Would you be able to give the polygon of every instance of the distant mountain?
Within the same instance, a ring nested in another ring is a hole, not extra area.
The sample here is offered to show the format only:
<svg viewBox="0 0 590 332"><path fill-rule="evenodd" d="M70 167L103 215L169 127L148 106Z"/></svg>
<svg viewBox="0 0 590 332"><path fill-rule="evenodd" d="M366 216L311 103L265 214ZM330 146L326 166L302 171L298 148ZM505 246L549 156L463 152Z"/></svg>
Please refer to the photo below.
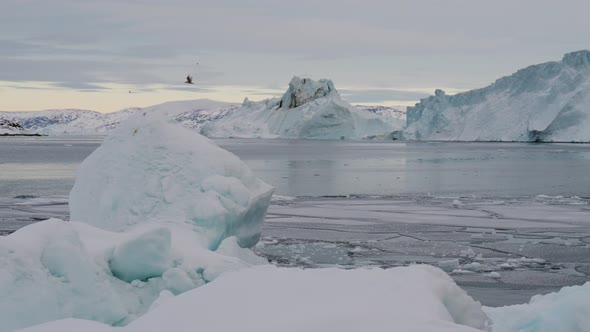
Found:
<svg viewBox="0 0 590 332"><path fill-rule="evenodd" d="M2 118L0 118L0 135L19 135L26 134L25 130L24 129L19 123Z"/></svg>
<svg viewBox="0 0 590 332"><path fill-rule="evenodd" d="M235 113L240 106L236 104L218 102L205 99L169 102L144 108L131 108L111 113L103 113L87 110L70 109L38 111L12 112L0 112L0 116L13 123L19 123L26 132L55 136L60 135L106 135L122 121L131 115L140 112L164 112L185 126L200 132L205 124L220 121L226 117ZM370 118L380 118L387 123L391 123L393 127L387 126L386 132L392 128L400 128L403 124L403 111L399 108L376 106L359 106L353 110Z"/></svg>
<svg viewBox="0 0 590 332"><path fill-rule="evenodd" d="M101 113L93 111L72 109L17 112L0 112L1 116L10 121L20 123L23 128L28 131L52 136L61 135L106 135L120 123L134 113L141 112L161 111L166 113L189 128L199 130L205 122L216 119L224 115L230 110L236 107L234 104L211 101L211 100L202 99L198 100L169 102L144 108L131 108L111 113Z"/></svg>
<svg viewBox="0 0 590 332"><path fill-rule="evenodd" d="M449 96L442 90L435 91L435 95L421 100L416 106L407 108L407 129L397 134L400 138L412 140L498 141L570 142L590 142L590 51L579 51L566 54L560 62L550 62L531 66L518 71L512 75L501 78L487 87Z"/></svg>

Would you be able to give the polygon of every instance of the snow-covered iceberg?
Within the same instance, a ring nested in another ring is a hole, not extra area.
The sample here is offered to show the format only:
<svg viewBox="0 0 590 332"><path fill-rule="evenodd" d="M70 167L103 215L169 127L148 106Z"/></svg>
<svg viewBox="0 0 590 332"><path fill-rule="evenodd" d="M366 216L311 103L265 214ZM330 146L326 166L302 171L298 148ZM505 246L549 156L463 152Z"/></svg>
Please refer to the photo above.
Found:
<svg viewBox="0 0 590 332"><path fill-rule="evenodd" d="M61 318L80 318L98 321L111 325L124 325L146 312L156 300L182 293L213 280L224 272L267 263L264 259L243 248L256 244L273 189L254 176L244 163L206 138L178 124L162 112L138 113L116 129L93 154L83 162L70 197L71 222L53 219L26 226L0 240L0 331L7 331Z"/></svg>
<svg viewBox="0 0 590 332"><path fill-rule="evenodd" d="M405 139L412 140L502 141L524 141L545 142L552 141L571 142L590 142L590 51L580 51L566 54L560 62L550 62L531 66L518 71L510 76L504 77L487 87L448 96L441 90L437 90L434 96L423 99L416 106L407 108L407 126L400 136Z"/></svg>
<svg viewBox="0 0 590 332"><path fill-rule="evenodd" d="M204 125L201 132L208 137L221 138L233 137L248 138L292 138L315 139L359 139L387 134L398 129L398 122L391 117L387 117L360 110L343 101L331 81L324 79L317 81L306 78L293 77L285 94L280 98L269 99L258 102L252 102L246 99L242 105L223 118L210 122Z"/></svg>
<svg viewBox="0 0 590 332"><path fill-rule="evenodd" d="M65 331L117 331L142 332L172 330L181 332L198 330L227 332L232 331L333 331L344 332L351 331L464 332L485 330L489 322L479 303L473 300L462 290L441 270L428 266L399 267L386 270L378 269L314 269L306 270L265 266L228 273L211 283L167 301L122 329L116 329L94 322L78 320L65 320L45 324L25 330L30 332Z"/></svg>

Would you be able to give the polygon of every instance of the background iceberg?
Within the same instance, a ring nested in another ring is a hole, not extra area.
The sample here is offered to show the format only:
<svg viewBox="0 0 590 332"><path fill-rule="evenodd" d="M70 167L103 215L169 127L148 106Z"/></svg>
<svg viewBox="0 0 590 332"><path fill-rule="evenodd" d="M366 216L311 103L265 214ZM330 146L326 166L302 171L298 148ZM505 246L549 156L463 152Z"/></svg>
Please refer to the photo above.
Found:
<svg viewBox="0 0 590 332"><path fill-rule="evenodd" d="M248 138L279 138L328 139L359 139L387 134L400 128L399 121L390 116L380 116L374 113L362 111L343 101L331 81L323 79L318 81L305 78L294 77L282 98L269 99L258 102L252 102L246 99L240 108L233 110L226 116L217 120L209 122L203 126L202 133L208 137L221 138L233 137Z"/></svg>
<svg viewBox="0 0 590 332"><path fill-rule="evenodd" d="M441 90L436 90L435 95L421 100L416 106L407 108L407 126L403 133L403 138L411 140L506 141L535 141L590 142L590 51L580 51L566 54L561 62L551 62L531 66L518 71L513 75L501 78L487 87L449 96Z"/></svg>

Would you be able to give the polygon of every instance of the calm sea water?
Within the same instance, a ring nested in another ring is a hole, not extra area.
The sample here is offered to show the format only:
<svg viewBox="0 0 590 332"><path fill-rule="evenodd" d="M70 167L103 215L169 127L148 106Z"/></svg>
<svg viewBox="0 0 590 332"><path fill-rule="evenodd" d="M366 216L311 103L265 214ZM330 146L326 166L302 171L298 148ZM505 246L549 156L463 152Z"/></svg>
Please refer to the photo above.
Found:
<svg viewBox="0 0 590 332"><path fill-rule="evenodd" d="M272 203L262 232L264 247L257 252L286 266L374 266L389 267L416 263L438 265L456 256L464 268L477 259L460 253L467 247L483 255L483 270L472 274L451 274L455 281L477 299L488 305L501 305L526 302L534 294L554 291L563 286L581 284L590 280L590 263L588 252L590 229L586 222L590 192L590 145L560 144L472 143L425 143L261 140L232 139L215 141L222 147L234 153L248 164L258 176L276 187L276 194L288 196L312 196ZM67 196L72 186L79 163L100 145L101 137L57 137L23 138L0 138L0 235L9 233L28 224L52 217L68 219ZM514 269L504 270L500 264L520 257L543 258L543 264L523 263ZM388 196L392 197L320 198L316 196L350 194ZM502 279L491 279L486 273L498 270ZM461 195L458 207L453 199Z"/></svg>
<svg viewBox="0 0 590 332"><path fill-rule="evenodd" d="M569 196L590 196L590 145L568 144L470 143L426 143L369 142L231 139L215 141L222 147L234 153L248 164L259 177L276 187L276 194L292 196L346 195L351 194L380 195L440 195L444 194L502 196L560 195ZM10 137L0 139L0 197L12 197L20 195L46 196L51 195L66 195L73 184L77 168L81 161L100 145L101 137Z"/></svg>

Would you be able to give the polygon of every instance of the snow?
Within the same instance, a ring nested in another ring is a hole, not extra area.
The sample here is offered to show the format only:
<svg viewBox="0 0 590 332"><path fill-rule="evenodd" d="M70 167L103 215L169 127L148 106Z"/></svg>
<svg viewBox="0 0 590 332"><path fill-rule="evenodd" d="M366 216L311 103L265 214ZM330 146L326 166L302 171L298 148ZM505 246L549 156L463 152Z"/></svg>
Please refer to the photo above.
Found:
<svg viewBox="0 0 590 332"><path fill-rule="evenodd" d="M518 71L513 75L501 78L486 88L473 90L451 96L447 95L441 90L436 90L435 95L421 100L416 106L407 108L407 127L403 132L403 138L411 140L493 141L535 141L590 142L590 51L579 51L566 54L560 62L550 62L531 66Z"/></svg>
<svg viewBox="0 0 590 332"><path fill-rule="evenodd" d="M387 269L359 269L353 270L331 269L313 269L307 270L264 266L227 273L211 283L173 298L169 298L148 313L120 330L125 331L192 331L196 329L206 331L360 331L475 331L487 328L488 320L478 302L474 301L441 270L427 266L416 266ZM44 324L24 331L114 331L110 327L92 322L71 319Z"/></svg>
<svg viewBox="0 0 590 332"><path fill-rule="evenodd" d="M106 135L116 128L120 123L134 114L145 112L164 112L186 127L199 131L205 122L225 116L230 110L236 107L234 104L214 101L206 99L168 102L143 108L130 108L110 113L103 113L87 110L70 109L56 110L8 112L1 112L3 118L19 123L29 132L54 136L59 135Z"/></svg>
<svg viewBox="0 0 590 332"><path fill-rule="evenodd" d="M26 133L24 129L21 125L16 122L12 121L10 121L1 117L0 118L0 135L7 135L22 134Z"/></svg>
<svg viewBox="0 0 590 332"><path fill-rule="evenodd" d="M235 137L248 138L292 138L315 139L359 139L385 135L399 128L399 121L390 116L383 116L376 113L359 110L341 99L331 80L324 79L317 81L307 78L293 77L286 92L281 98L269 99L258 102L251 102L246 98L242 106L224 117L210 122L203 126L202 133L208 137L221 138Z"/></svg>
<svg viewBox="0 0 590 332"><path fill-rule="evenodd" d="M0 295L0 331L7 331L61 318L79 318L93 320L112 325L124 325L165 301L171 294L176 295L214 280L225 272L268 263L245 248L257 244L273 189L253 175L244 163L206 138L180 125L165 112L144 112L132 116L108 136L101 146L82 163L69 199L71 223L54 218L26 226L7 236L0 238Z"/></svg>
<svg viewBox="0 0 590 332"><path fill-rule="evenodd" d="M483 308L494 322L493 332L514 332L518 331L537 332L577 332L588 331L590 326L590 282L580 286L564 287L559 292L542 295L537 295L532 298L528 304L508 306L497 308Z"/></svg>
<svg viewBox="0 0 590 332"><path fill-rule="evenodd" d="M216 146L212 141L179 125L159 112L144 112L135 115L122 124L80 165L75 184L70 194L70 211L72 220L89 224L102 229L114 231L124 231L146 222L164 225L180 225L189 232L201 234L200 243L211 249L216 249L224 238L237 235L241 247L250 247L257 243L261 227L272 193L272 188L254 176L247 166L234 155ZM133 256L132 248L123 251ZM138 240L140 247L144 241Z"/></svg>

